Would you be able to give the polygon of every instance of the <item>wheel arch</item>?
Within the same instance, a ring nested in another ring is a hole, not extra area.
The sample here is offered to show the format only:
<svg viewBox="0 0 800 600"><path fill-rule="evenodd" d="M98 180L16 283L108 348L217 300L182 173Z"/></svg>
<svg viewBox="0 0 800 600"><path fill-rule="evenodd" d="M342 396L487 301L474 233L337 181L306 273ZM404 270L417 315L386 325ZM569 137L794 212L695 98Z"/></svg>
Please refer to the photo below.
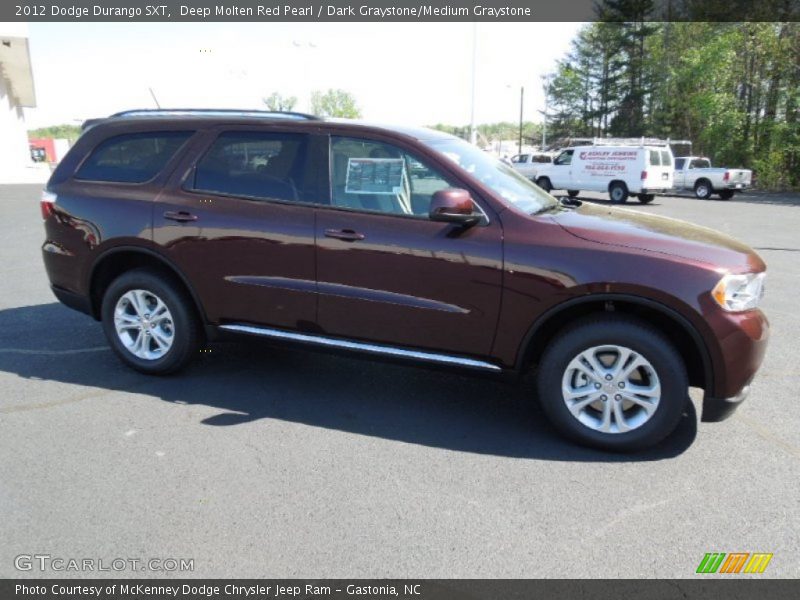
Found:
<svg viewBox="0 0 800 600"><path fill-rule="evenodd" d="M630 192L630 188L629 187L625 181L620 179L614 179L609 182L607 187L607 191L610 193L611 189L615 184L619 184L623 186L626 190Z"/></svg>
<svg viewBox="0 0 800 600"><path fill-rule="evenodd" d="M715 188L714 187L712 182L709 178L705 176L701 176L696 179L692 187L692 189L696 189L696 188L701 182L705 182L708 185L709 189L713 192Z"/></svg>
<svg viewBox="0 0 800 600"><path fill-rule="evenodd" d="M164 257L151 249L135 246L119 246L110 249L100 255L93 264L88 277L88 285L91 314L96 320L100 319L103 292L114 279L124 272L136 268L149 267L167 275L179 284L184 291L191 299L196 313L201 319L204 324L208 321L200 299L184 274Z"/></svg>
<svg viewBox="0 0 800 600"><path fill-rule="evenodd" d="M533 323L525 337L518 353L516 368L521 373L530 365L536 364L550 341L561 331L577 319L593 314L611 312L618 314L628 314L646 321L667 336L674 345L684 361L691 385L703 388L707 394L713 395L715 386L714 367L711 353L700 332L685 316L660 302L643 297L628 294L608 293L571 299L557 305L548 310Z"/></svg>

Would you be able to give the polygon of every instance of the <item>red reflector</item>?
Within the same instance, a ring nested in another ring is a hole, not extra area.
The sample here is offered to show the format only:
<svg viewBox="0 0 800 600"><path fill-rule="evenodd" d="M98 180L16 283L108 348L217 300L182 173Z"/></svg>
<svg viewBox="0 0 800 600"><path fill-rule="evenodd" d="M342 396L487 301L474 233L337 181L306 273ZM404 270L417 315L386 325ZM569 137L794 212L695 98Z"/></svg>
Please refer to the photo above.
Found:
<svg viewBox="0 0 800 600"><path fill-rule="evenodd" d="M43 220L45 220L53 214L53 204L51 203L42 201L40 204L41 212Z"/></svg>
<svg viewBox="0 0 800 600"><path fill-rule="evenodd" d="M648 176L648 172L645 170L644 169L641 173L641 180L646 180Z"/></svg>
<svg viewBox="0 0 800 600"><path fill-rule="evenodd" d="M726 171L724 174L723 179L724 181L728 181L730 177L730 173Z"/></svg>
<svg viewBox="0 0 800 600"><path fill-rule="evenodd" d="M55 203L57 196L54 194L45 190L42 194L40 202L40 206L42 217L45 221L49 217L54 214Z"/></svg>

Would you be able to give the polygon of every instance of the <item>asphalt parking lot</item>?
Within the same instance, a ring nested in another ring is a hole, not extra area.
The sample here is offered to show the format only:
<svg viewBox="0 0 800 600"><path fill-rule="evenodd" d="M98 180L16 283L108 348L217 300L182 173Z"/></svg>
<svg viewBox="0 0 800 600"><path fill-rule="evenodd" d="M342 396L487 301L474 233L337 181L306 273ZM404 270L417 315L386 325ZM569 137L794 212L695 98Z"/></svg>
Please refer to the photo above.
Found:
<svg viewBox="0 0 800 600"><path fill-rule="evenodd" d="M0 577L95 576L99 573L17 571L13 559L23 553L68 558L192 558L194 572L162 574L204 577L692 577L705 552L774 552L764 577L800 577L800 351L800 195L749 194L728 202L662 196L646 207L632 201L631 208L711 226L753 245L770 266L764 308L772 324L772 344L746 404L726 423L698 423L696 411L689 411L675 434L655 449L639 455L610 455L562 442L529 401L533 388L457 374L302 351L238 344L216 344L184 373L168 378L145 377L123 367L108 350L99 324L58 304L49 290L39 251L43 237L36 186L0 186L0 233L3 255L0 271ZM163 573L123 571L116 576L159 576Z"/></svg>

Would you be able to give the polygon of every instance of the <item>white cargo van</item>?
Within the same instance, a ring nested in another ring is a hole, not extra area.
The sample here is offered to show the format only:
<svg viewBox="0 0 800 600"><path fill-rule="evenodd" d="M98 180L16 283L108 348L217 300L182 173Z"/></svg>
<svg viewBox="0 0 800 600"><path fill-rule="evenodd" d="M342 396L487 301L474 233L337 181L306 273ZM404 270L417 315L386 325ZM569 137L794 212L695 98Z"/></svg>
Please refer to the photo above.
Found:
<svg viewBox="0 0 800 600"><path fill-rule="evenodd" d="M643 143L637 145L621 143L616 144L576 146L564 149L557 155L552 164L542 164L538 170L535 182L545 190L560 189L567 190L569 196L574 197L581 191L607 192L612 202L624 203L630 195L636 196L641 203L650 203L656 193L663 193L673 187L673 154L668 143L654 144Z"/></svg>

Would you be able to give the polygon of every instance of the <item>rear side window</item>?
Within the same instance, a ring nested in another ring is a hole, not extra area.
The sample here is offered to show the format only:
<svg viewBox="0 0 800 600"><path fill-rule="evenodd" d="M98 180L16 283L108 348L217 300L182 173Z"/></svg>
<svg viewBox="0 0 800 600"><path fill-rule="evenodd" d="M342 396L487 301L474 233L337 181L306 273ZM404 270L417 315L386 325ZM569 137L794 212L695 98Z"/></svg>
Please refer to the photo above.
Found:
<svg viewBox="0 0 800 600"><path fill-rule="evenodd" d="M675 166L677 170L683 170L685 162L685 158L679 158L675 160Z"/></svg>
<svg viewBox="0 0 800 600"><path fill-rule="evenodd" d="M223 132L196 166L193 190L248 198L311 202L315 200L314 190L305 184L313 178L307 177L309 154L309 138L306 134L286 133L246 132Z"/></svg>
<svg viewBox="0 0 800 600"><path fill-rule="evenodd" d="M660 155L658 150L649 150L649 162L651 166L660 166L661 164Z"/></svg>
<svg viewBox="0 0 800 600"><path fill-rule="evenodd" d="M670 152L662 149L661 154L661 164L664 166L672 166L672 158Z"/></svg>
<svg viewBox="0 0 800 600"><path fill-rule="evenodd" d="M99 144L77 171L75 178L82 180L128 183L142 183L153 179L164 167L177 151L194 132L190 131L159 131L120 135L112 137Z"/></svg>

